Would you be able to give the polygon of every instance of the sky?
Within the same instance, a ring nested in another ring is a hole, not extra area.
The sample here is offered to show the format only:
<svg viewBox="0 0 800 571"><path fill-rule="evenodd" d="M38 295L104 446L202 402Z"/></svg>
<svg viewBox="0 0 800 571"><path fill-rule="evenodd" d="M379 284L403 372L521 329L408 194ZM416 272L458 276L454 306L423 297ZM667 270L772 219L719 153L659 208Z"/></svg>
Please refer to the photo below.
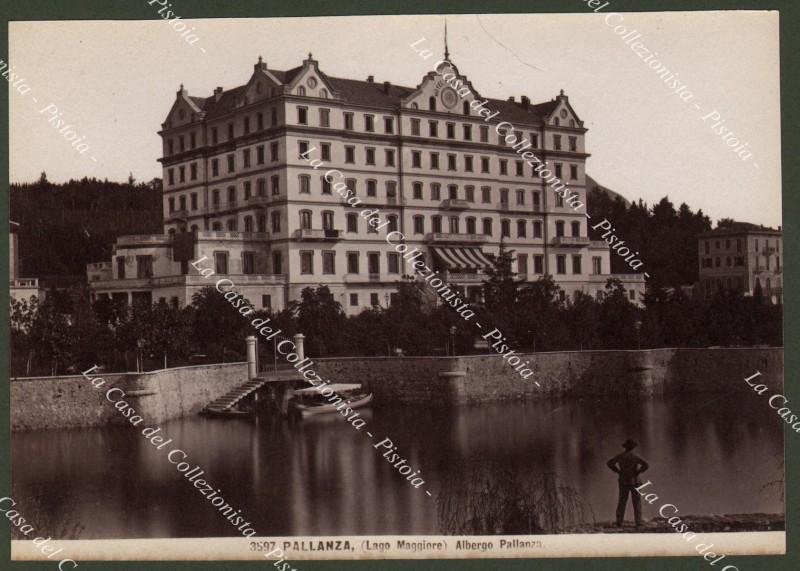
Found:
<svg viewBox="0 0 800 571"><path fill-rule="evenodd" d="M667 195L677 208L682 201L716 219L728 218L773 226L781 226L779 46L777 12L683 12L596 14L587 9L585 13L546 15L448 15L450 58L484 98L528 95L534 103L550 100L563 89L587 129L587 174L631 200L641 199L651 205ZM163 176L158 161L162 147L157 133L183 83L191 96L209 96L217 85L230 89L248 81L259 54L273 70L298 67L310 51L327 75L356 79L374 75L375 81L415 87L443 52L444 16L409 16L186 20L198 38L192 46L164 20L127 21L11 22L9 58L14 73L30 88L21 94L10 84L10 181L35 181L43 170L53 182L88 176L123 182L131 172L140 182ZM669 69L694 97L685 102L624 41L640 42ZM722 139L715 113L753 155L744 161ZM429 47L437 56L425 61L409 46L422 38L417 47ZM59 132L59 118L80 137L71 144Z"/></svg>

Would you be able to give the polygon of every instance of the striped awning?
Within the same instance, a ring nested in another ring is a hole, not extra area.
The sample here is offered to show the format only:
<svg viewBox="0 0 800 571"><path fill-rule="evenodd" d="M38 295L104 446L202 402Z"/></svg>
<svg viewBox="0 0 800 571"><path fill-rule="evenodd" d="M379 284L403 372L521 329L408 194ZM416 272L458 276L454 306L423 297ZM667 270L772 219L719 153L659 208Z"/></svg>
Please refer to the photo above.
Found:
<svg viewBox="0 0 800 571"><path fill-rule="evenodd" d="M485 255L479 247L433 247L432 249L437 258L445 264L449 270L454 270L459 271L469 269L482 270L492 265L491 261Z"/></svg>

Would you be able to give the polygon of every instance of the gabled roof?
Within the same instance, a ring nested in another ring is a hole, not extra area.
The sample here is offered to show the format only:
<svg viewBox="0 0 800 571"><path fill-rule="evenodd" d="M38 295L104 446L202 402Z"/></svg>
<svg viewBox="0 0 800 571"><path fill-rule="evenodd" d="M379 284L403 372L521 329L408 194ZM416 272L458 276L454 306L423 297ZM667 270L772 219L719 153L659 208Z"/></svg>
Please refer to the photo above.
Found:
<svg viewBox="0 0 800 571"><path fill-rule="evenodd" d="M390 84L386 87L383 82L355 80L328 76L320 71L320 75L333 87L340 99L347 103L376 107L390 108L400 106L403 99L415 92L418 88ZM544 103L534 104L497 99L488 99L487 108L500 112L495 121L505 121L530 124L540 123L544 117L548 116L558 104L557 98ZM246 86L240 86L232 89L223 91L218 100L215 96L190 98L205 114L205 119L211 119L233 111L246 90ZM289 84L305 67L299 66L285 71L269 69L268 72L285 85Z"/></svg>

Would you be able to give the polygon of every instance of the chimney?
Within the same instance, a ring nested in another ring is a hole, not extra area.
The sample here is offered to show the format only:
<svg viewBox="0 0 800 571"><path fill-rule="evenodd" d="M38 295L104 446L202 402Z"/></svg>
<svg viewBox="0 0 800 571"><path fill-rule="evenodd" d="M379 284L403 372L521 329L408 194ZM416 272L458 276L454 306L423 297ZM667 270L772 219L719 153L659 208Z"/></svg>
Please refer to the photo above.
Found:
<svg viewBox="0 0 800 571"><path fill-rule="evenodd" d="M513 102L515 101L515 97L514 96L510 96L509 98L508 96L508 102Z"/></svg>
<svg viewBox="0 0 800 571"><path fill-rule="evenodd" d="M530 100L528 96L523 95L522 97L521 95L521 102L523 107L527 109L530 105Z"/></svg>
<svg viewBox="0 0 800 571"><path fill-rule="evenodd" d="M221 97L223 92L223 88L218 86L214 90L214 95L215 101L219 101Z"/></svg>
<svg viewBox="0 0 800 571"><path fill-rule="evenodd" d="M373 83L374 81L374 77L373 75L369 75L367 78L367 82L369 83Z"/></svg>
<svg viewBox="0 0 800 571"><path fill-rule="evenodd" d="M383 84L384 88L384 92L388 94L390 90L391 84L389 81L384 81Z"/></svg>

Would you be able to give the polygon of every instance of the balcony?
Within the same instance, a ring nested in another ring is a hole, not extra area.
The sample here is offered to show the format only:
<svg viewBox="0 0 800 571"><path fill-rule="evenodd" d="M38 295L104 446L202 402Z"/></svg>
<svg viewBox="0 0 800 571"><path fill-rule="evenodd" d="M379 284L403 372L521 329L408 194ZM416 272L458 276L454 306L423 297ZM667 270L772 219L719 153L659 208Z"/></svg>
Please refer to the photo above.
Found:
<svg viewBox="0 0 800 571"><path fill-rule="evenodd" d="M340 239L340 231L333 229L305 229L301 228L294 232L294 239L302 241L334 241Z"/></svg>
<svg viewBox="0 0 800 571"><path fill-rule="evenodd" d="M595 249L606 249L610 246L609 245L606 241L602 240L591 240L589 244L589 247Z"/></svg>
<svg viewBox="0 0 800 571"><path fill-rule="evenodd" d="M488 238L484 235L478 234L446 233L440 233L430 233L425 236L425 241L430 243L471 244L482 244L486 242Z"/></svg>
<svg viewBox="0 0 800 571"><path fill-rule="evenodd" d="M446 282L456 284L478 284L483 282L488 277L482 273L452 272L443 272L443 278Z"/></svg>
<svg viewBox="0 0 800 571"><path fill-rule="evenodd" d="M249 206L260 206L264 207L268 205L272 202L272 197L267 195L253 195L245 199L245 204Z"/></svg>
<svg viewBox="0 0 800 571"><path fill-rule="evenodd" d="M11 288L38 288L38 278L22 278L14 280L9 280L9 284Z"/></svg>
<svg viewBox="0 0 800 571"><path fill-rule="evenodd" d="M441 204L441 209L448 210L465 210L470 208L470 203L465 200L457 199L445 199Z"/></svg>
<svg viewBox="0 0 800 571"><path fill-rule="evenodd" d="M211 204L208 208L208 213L219 213L236 209L241 205L236 201L230 201L223 203Z"/></svg>
<svg viewBox="0 0 800 571"><path fill-rule="evenodd" d="M178 220L186 220L188 217L188 209L181 209L170 212L167 216L167 221Z"/></svg>
<svg viewBox="0 0 800 571"><path fill-rule="evenodd" d="M588 247L593 241L587 236L581 236L575 237L561 236L553 238L552 245L558 247Z"/></svg>

